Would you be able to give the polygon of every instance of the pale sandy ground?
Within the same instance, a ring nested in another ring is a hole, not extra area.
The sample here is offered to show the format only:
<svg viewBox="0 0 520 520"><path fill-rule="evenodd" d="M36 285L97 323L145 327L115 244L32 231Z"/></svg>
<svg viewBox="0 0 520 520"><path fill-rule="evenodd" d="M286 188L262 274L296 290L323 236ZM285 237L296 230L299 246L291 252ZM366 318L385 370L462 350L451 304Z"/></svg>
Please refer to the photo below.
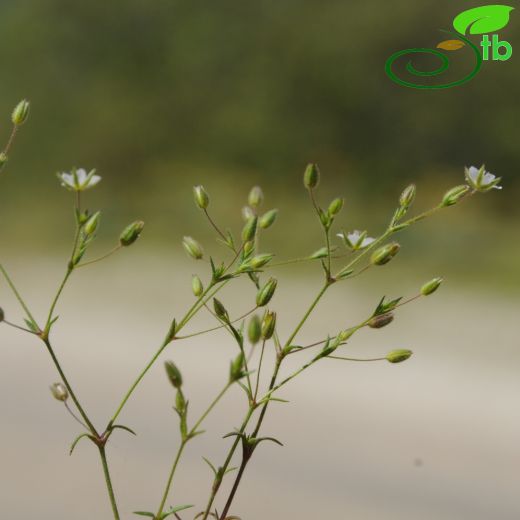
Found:
<svg viewBox="0 0 520 520"><path fill-rule="evenodd" d="M402 310L397 322L380 331L363 331L347 351L355 355L379 354L396 347L413 347L416 354L409 362L395 366L387 363L351 364L326 361L280 393L292 403L273 405L263 431L284 441L284 448L264 443L247 472L233 511L245 520L333 518L351 520L515 520L520 518L520 349L518 343L519 299L467 288L453 280L435 296ZM96 453L85 441L70 458L67 447L80 429L50 397L46 387L57 378L46 352L37 341L4 327L0 328L0 519L18 520L34 519L111 519ZM170 314L180 315L190 302L189 275L194 266L182 265L174 275L172 262L134 254L81 273L67 290L59 310L61 317L55 332L55 346L80 397L98 425L104 424L130 381L158 345ZM110 444L109 455L123 519L134 518L132 510L156 508L178 437L176 420L171 408L173 394L158 364L134 396L120 419L139 433L137 438L119 432ZM210 483L210 474L200 455L220 463L230 442L220 437L238 425L244 412L243 394L237 387L206 423L208 433L192 442L183 461L171 502L203 505ZM163 357L175 359L184 372L193 417L222 385L235 348L224 332L179 343ZM382 292L398 295L400 284L406 292L429 276L422 273L404 281L394 279L360 298L360 283L336 288L317 312L314 324L306 328L301 340L309 342L363 318ZM38 258L37 269L29 268L34 258L16 262L11 257L7 263L41 316L60 272L53 261ZM291 269L291 281L281 285L276 304L284 336L319 284L317 277L297 278ZM255 293L246 284L223 298L233 315L251 305ZM20 314L2 283L1 304L13 319ZM189 327L194 331L214 322L206 315Z"/></svg>

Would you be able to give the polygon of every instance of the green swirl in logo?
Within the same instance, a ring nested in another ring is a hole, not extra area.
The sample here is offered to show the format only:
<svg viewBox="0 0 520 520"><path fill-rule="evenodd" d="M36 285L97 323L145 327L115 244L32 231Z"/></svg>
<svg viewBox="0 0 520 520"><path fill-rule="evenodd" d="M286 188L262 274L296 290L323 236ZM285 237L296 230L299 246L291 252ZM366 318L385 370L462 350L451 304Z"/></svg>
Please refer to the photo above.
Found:
<svg viewBox="0 0 520 520"><path fill-rule="evenodd" d="M404 80L398 77L393 70L393 63L402 56L413 54L430 54L436 56L441 60L441 64L437 69L430 71L421 71L415 68L411 60L406 65L406 69L411 75L422 77L431 77L440 75L449 68L449 58L439 50L427 48L412 48L399 51L391 55L387 60L385 64L385 71L392 81L402 86L419 89L445 89L461 85L471 80L479 71L482 65L483 59L479 48L469 40L463 36L449 31L442 31L450 34L454 34L459 39L464 41L473 51L475 58L475 65L472 71L468 75L461 79L447 83L436 85L429 85L419 84Z"/></svg>

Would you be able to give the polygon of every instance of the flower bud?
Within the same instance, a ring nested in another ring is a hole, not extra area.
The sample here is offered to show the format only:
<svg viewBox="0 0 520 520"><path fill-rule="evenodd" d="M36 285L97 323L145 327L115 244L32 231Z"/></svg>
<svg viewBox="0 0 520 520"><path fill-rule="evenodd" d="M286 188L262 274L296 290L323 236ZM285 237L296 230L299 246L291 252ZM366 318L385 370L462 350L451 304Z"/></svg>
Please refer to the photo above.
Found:
<svg viewBox="0 0 520 520"><path fill-rule="evenodd" d="M167 376L170 382L173 386L178 389L181 387L183 382L181 373L175 364L171 361L166 361L164 364Z"/></svg>
<svg viewBox="0 0 520 520"><path fill-rule="evenodd" d="M311 259L317 259L324 258L328 257L329 253L329 248L325 246L317 250L308 257Z"/></svg>
<svg viewBox="0 0 520 520"><path fill-rule="evenodd" d="M241 351L236 358L231 362L230 369L230 382L235 382L242 378L244 374L243 370L245 358L244 359L244 355Z"/></svg>
<svg viewBox="0 0 520 520"><path fill-rule="evenodd" d="M84 231L87 236L91 236L94 234L98 227L101 213L98 211L90 217L87 221L84 226Z"/></svg>
<svg viewBox="0 0 520 520"><path fill-rule="evenodd" d="M5 317L5 314L2 308L0 306L0 323L4 321Z"/></svg>
<svg viewBox="0 0 520 520"><path fill-rule="evenodd" d="M7 155L3 152L0 152L0 170L2 169L8 160L8 159Z"/></svg>
<svg viewBox="0 0 520 520"><path fill-rule="evenodd" d="M255 345L260 340L261 334L261 322L259 317L256 314L251 317L248 328L248 337L251 344Z"/></svg>
<svg viewBox="0 0 520 520"><path fill-rule="evenodd" d="M246 257L253 251L254 247L255 246L254 241L247 241L249 242L245 242L243 246L243 251L244 257Z"/></svg>
<svg viewBox="0 0 520 520"><path fill-rule="evenodd" d="M203 255L203 250L201 245L195 240L192 237L186 236L183 239L182 245L189 256L197 260L202 259Z"/></svg>
<svg viewBox="0 0 520 520"><path fill-rule="evenodd" d="M320 173L317 164L310 163L308 164L304 173L304 184L307 189L314 189L318 185L320 177Z"/></svg>
<svg viewBox="0 0 520 520"><path fill-rule="evenodd" d="M405 188L401 194L399 199L399 203L402 208L408 208L413 202L415 198L416 192L416 188L415 184L411 184Z"/></svg>
<svg viewBox="0 0 520 520"><path fill-rule="evenodd" d="M268 211L263 215L261 216L258 223L259 225L262 229L266 229L270 227L275 221L277 217L278 211L277 209L273 209Z"/></svg>
<svg viewBox="0 0 520 520"><path fill-rule="evenodd" d="M248 197L248 203L252 208L256 208L260 206L262 204L264 197L262 190L259 186L254 186L251 190Z"/></svg>
<svg viewBox="0 0 520 520"><path fill-rule="evenodd" d="M273 254L261 254L254 257L248 262L247 262L243 267L254 269L259 269L264 266L273 258Z"/></svg>
<svg viewBox="0 0 520 520"><path fill-rule="evenodd" d="M258 292L256 298L256 303L259 308L268 304L275 292L277 284L277 280L271 277L266 283Z"/></svg>
<svg viewBox="0 0 520 520"><path fill-rule="evenodd" d="M247 242L253 240L255 236L257 227L257 224L258 220L256 216L254 216L248 220L245 225L242 232L242 238L243 242Z"/></svg>
<svg viewBox="0 0 520 520"><path fill-rule="evenodd" d="M225 321L229 321L229 318L228 313L224 306L217 298L213 298L213 301L214 311L218 318Z"/></svg>
<svg viewBox="0 0 520 520"><path fill-rule="evenodd" d="M203 285L201 280L197 275L193 275L192 280L192 289L193 293L196 297L200 297L202 294L204 290Z"/></svg>
<svg viewBox="0 0 520 520"><path fill-rule="evenodd" d="M255 214L253 210L248 206L244 206L241 211L242 216L243 220L247 221L255 216Z"/></svg>
<svg viewBox="0 0 520 520"><path fill-rule="evenodd" d="M394 316L393 313L389 312L388 313L382 314L372 317L368 323L369 328L376 328L374 329L382 328L389 324L394 320Z"/></svg>
<svg viewBox="0 0 520 520"><path fill-rule="evenodd" d="M442 206L447 207L455 204L461 200L470 190L469 186L465 185L459 185L447 191L443 197L442 202Z"/></svg>
<svg viewBox="0 0 520 520"><path fill-rule="evenodd" d="M276 313L271 311L266 311L263 318L261 326L261 335L262 339L266 340L270 339L273 335L275 329L276 323Z"/></svg>
<svg viewBox="0 0 520 520"><path fill-rule="evenodd" d="M207 193L202 185L198 185L193 188L194 199L197 206L201 209L205 209L208 207L209 203L209 197Z"/></svg>
<svg viewBox="0 0 520 520"><path fill-rule="evenodd" d="M125 247L129 246L135 242L139 237L144 227L144 221L135 221L126 227L121 234L119 239L121 245Z"/></svg>
<svg viewBox="0 0 520 520"><path fill-rule="evenodd" d="M341 198L335 198L330 204L328 208L328 215L332 217L338 214L341 210L345 201Z"/></svg>
<svg viewBox="0 0 520 520"><path fill-rule="evenodd" d="M399 350L394 350L388 353L385 358L391 363L399 363L404 361L411 357L411 355L414 353L410 350L402 349L397 349Z"/></svg>
<svg viewBox="0 0 520 520"><path fill-rule="evenodd" d="M183 393L179 387L176 394L175 405L175 407L177 411L181 416L185 414L186 410L186 402Z"/></svg>
<svg viewBox="0 0 520 520"><path fill-rule="evenodd" d="M65 385L61 383L57 382L50 386L50 390L53 396L56 400L64 402L68 399L69 395L68 391Z"/></svg>
<svg viewBox="0 0 520 520"><path fill-rule="evenodd" d="M443 279L439 277L437 277L424 284L421 288L420 291L423 296L427 296L435 292L439 287L443 281Z"/></svg>
<svg viewBox="0 0 520 520"><path fill-rule="evenodd" d="M23 124L27 120L29 113L29 109L30 105L28 101L24 99L17 104L12 113L11 117L13 124L18 126Z"/></svg>
<svg viewBox="0 0 520 520"><path fill-rule="evenodd" d="M341 343L347 340L354 334L356 330L355 328L350 328L352 329L347 329L342 331L338 334L337 338L339 341Z"/></svg>
<svg viewBox="0 0 520 520"><path fill-rule="evenodd" d="M392 243L381 247L375 251L372 255L370 260L373 265L383 265L387 263L398 253L400 249L400 245L397 243Z"/></svg>

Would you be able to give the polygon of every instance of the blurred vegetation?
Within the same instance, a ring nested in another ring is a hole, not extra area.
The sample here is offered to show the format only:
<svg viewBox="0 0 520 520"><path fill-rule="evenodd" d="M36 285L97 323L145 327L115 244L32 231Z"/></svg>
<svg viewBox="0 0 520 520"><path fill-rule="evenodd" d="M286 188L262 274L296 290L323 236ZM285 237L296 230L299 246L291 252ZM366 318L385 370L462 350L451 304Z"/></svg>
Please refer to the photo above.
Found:
<svg viewBox="0 0 520 520"><path fill-rule="evenodd" d="M10 110L22 96L32 100L31 118L16 142L8 167L0 180L0 209L3 226L0 248L64 244L70 233L68 194L58 188L54 173L74 166L95 167L105 179L89 200L105 212L102 237L108 238L134 217L145 218L150 241L177 244L183 233L204 234L191 200L191 185L202 182L211 194L217 218L239 220L239 204L252 184L261 184L273 205L284 208L276 234L282 247L290 241L301 254L309 236L320 231L312 222L301 185L301 174L307 161L318 161L324 174L323 201L339 193L345 195L344 226L379 230L404 185L417 180L421 207L435 203L446 189L462 181L463 165L486 163L491 171L504 177L504 189L454 209L406 239L415 251L422 251L424 262L474 277L494 268L493 279L518 280L519 245L509 238L517 233L520 153L518 138L520 70L515 60L486 63L477 78L462 87L439 91L406 89L391 82L384 73L384 61L394 51L415 46L435 47L456 14L475 5L471 2L397 0L364 2L295 0L246 2L239 0L213 2L169 0L114 0L110 2L64 2L56 0L3 1L0 8L2 79L0 86L0 130L6 140ZM500 35L520 50L520 19L514 10L509 26Z"/></svg>

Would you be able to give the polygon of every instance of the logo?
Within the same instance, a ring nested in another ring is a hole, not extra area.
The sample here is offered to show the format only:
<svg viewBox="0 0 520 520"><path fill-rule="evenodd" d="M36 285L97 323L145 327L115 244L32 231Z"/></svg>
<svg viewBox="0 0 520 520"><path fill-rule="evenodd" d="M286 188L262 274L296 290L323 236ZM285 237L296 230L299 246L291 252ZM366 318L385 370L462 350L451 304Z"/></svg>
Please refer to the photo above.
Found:
<svg viewBox="0 0 520 520"><path fill-rule="evenodd" d="M510 43L499 38L498 34L492 34L506 26L509 22L510 12L515 8L505 5L487 5L466 10L455 17L453 21L453 26L456 32L445 30L440 31L447 34L452 38L444 40L437 44L436 49L428 48L411 48L396 52L387 59L385 66L386 73L392 81L402 86L418 89L444 89L459 86L471 80L478 74L484 61L505 61L510 59L513 51ZM410 59L404 67L407 73L418 78L431 78L441 75L450 68L450 59L446 53L451 53L462 49L469 50L474 62L473 69L464 78L439 84L432 84L410 81L401 78L394 70L397 60L401 61L403 56L414 57L414 55L432 55L441 62L435 70L421 70L415 67ZM478 45L469 39L469 35L482 35Z"/></svg>

